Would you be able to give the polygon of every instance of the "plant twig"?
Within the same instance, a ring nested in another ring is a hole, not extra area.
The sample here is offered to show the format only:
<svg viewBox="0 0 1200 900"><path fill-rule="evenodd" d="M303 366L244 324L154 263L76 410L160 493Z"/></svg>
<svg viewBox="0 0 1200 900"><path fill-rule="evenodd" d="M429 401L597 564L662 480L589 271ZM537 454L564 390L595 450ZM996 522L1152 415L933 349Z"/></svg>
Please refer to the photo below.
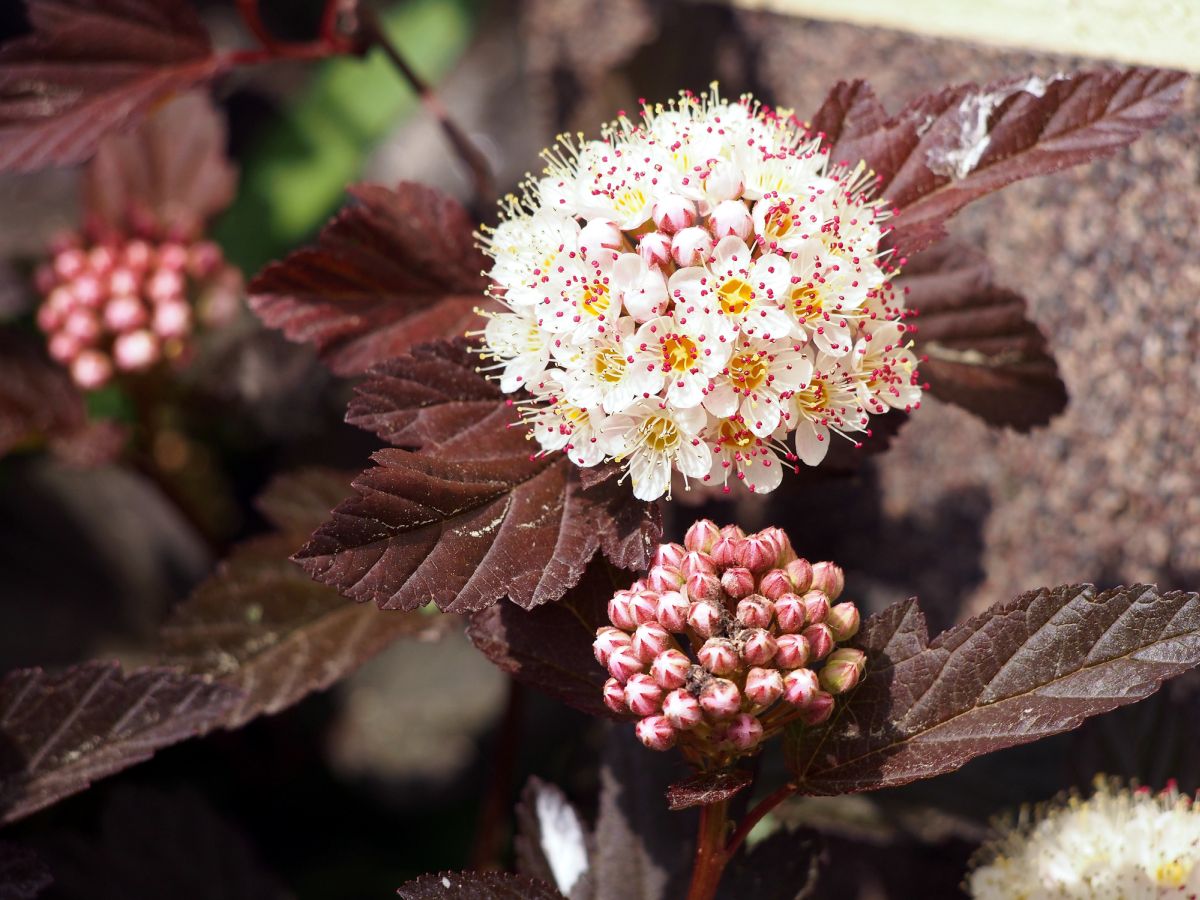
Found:
<svg viewBox="0 0 1200 900"><path fill-rule="evenodd" d="M275 49L279 43L262 20L259 8L259 0L237 0L237 8L247 28L263 48L269 50Z"/></svg>
<svg viewBox="0 0 1200 900"><path fill-rule="evenodd" d="M701 806L696 853L693 864L692 877L686 900L713 900L728 858L724 846L728 820L728 800Z"/></svg>
<svg viewBox="0 0 1200 900"><path fill-rule="evenodd" d="M484 209L495 200L494 181L489 163L482 152L453 120L432 87L415 72L386 33L375 11L366 6L358 10L358 35L365 47L376 46L385 54L404 79L418 95L425 108L437 121L447 139L470 173L473 184L478 209Z"/></svg>
<svg viewBox="0 0 1200 900"><path fill-rule="evenodd" d="M513 789L513 781L520 743L525 693L522 685L510 677L507 703L492 755L493 762L486 791L477 821L470 863L472 869L493 869L499 867L505 834L504 825L510 812Z"/></svg>
<svg viewBox="0 0 1200 900"><path fill-rule="evenodd" d="M789 783L785 785L766 797L748 812L735 831L725 848L726 863L731 858L755 826L771 811L796 791L795 785Z"/></svg>

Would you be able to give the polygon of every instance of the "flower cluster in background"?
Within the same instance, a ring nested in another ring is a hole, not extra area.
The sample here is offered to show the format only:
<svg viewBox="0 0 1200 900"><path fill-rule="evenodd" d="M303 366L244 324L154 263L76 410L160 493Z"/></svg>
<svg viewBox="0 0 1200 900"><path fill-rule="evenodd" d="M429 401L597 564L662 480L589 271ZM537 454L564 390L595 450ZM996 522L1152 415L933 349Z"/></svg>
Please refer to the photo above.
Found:
<svg viewBox="0 0 1200 900"><path fill-rule="evenodd" d="M895 272L879 252L887 211L872 194L873 179L865 167L830 166L826 150L795 119L745 98L733 104L713 94L683 96L674 104L645 108L640 124L623 117L607 126L600 141L562 140L548 153L544 177L527 183L524 197L507 199L504 220L482 238L491 259L492 294L506 309L488 315L484 348L505 392L527 391L522 411L544 452L563 450L580 467L617 459L627 467L636 496L652 501L669 491L673 473L727 486L734 479L761 493L779 486L783 467L823 460L832 435L866 435L870 416L918 406L921 392L901 299L889 284Z"/></svg>
<svg viewBox="0 0 1200 900"><path fill-rule="evenodd" d="M1118 898L1125 900L1155 900L1168 897L1188 898L1200 896L1200 806L1172 786L1156 795L1147 789L1132 790L1098 779L1096 792L1086 801L1076 796L1051 806L983 848L980 863L968 878L967 886L976 900L996 900L1013 897Z"/></svg>
<svg viewBox="0 0 1200 900"><path fill-rule="evenodd" d="M828 561L812 564L796 555L785 533L773 527L748 536L734 525L719 529L709 520L699 520L688 530L684 544L661 544L647 576L615 594L609 605L610 626L599 628L594 644L596 658L609 672L603 699L614 712L638 716L637 735L646 746L662 751L678 744L691 761L701 766L716 765L752 752L762 741L790 722L821 723L831 715L836 697L856 686L866 663L862 651L836 647L857 633L860 614L851 602L834 603L843 591L843 570Z"/></svg>
<svg viewBox="0 0 1200 900"><path fill-rule="evenodd" d="M241 290L241 273L226 263L219 246L207 241L182 242L116 238L94 242L74 233L57 241L52 261L39 269L36 284L43 298L36 320L47 338L50 356L68 368L79 387L93 390L107 384L117 372L144 372L162 362L181 364L189 358L192 334L197 324L213 328L228 322L236 314Z"/></svg>

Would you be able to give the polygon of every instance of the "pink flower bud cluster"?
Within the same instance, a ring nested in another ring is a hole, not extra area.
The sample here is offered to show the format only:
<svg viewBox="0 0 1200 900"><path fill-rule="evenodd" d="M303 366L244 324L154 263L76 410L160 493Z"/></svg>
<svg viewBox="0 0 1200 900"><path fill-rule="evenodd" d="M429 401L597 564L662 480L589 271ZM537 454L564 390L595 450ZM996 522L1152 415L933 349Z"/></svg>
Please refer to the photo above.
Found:
<svg viewBox="0 0 1200 900"><path fill-rule="evenodd" d="M659 545L649 573L629 588L615 592L607 610L612 624L598 629L594 643L595 656L611 675L604 687L604 702L615 712L637 716L636 735L648 747L662 751L678 744L693 761L719 763L753 752L764 739L792 720L814 725L829 719L837 696L853 689L862 675L866 657L858 649L837 647L855 635L861 619L853 602L836 602L844 589L844 572L832 562L811 563L796 555L784 531L771 527L749 536L735 526L721 527L702 519L689 528L683 544Z"/></svg>
<svg viewBox="0 0 1200 900"><path fill-rule="evenodd" d="M51 357L69 369L75 382L83 389L96 389L110 381L115 372L142 372L164 361L178 363L186 360L195 324L195 314L198 310L205 325L215 326L227 322L236 312L241 287L239 271L227 265L219 246L207 241L184 242L133 239L91 242L77 234L58 240L52 260L37 271L37 288L44 298L37 312L37 323L46 336Z"/></svg>

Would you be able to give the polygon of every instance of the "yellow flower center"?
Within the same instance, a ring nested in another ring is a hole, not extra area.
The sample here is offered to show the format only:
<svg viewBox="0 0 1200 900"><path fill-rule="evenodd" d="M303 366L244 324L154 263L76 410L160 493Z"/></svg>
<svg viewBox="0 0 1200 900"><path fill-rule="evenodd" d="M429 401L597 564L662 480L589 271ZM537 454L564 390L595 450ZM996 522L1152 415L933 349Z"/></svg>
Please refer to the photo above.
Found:
<svg viewBox="0 0 1200 900"><path fill-rule="evenodd" d="M1192 866L1183 860L1175 859L1159 865L1155 871L1155 882L1159 887L1178 888L1183 887L1190 873Z"/></svg>
<svg viewBox="0 0 1200 900"><path fill-rule="evenodd" d="M740 450L751 446L755 437L740 423L731 419L723 419L718 428L718 442L724 446L731 446Z"/></svg>
<svg viewBox="0 0 1200 900"><path fill-rule="evenodd" d="M765 353L750 350L746 350L735 355L730 361L728 369L735 388L740 392L747 392L755 390L760 387L766 382L769 371Z"/></svg>
<svg viewBox="0 0 1200 900"><path fill-rule="evenodd" d="M794 394L793 398L796 404L800 409L810 412L820 412L826 409L829 401L829 394L824 379L814 378L808 386Z"/></svg>
<svg viewBox="0 0 1200 900"><path fill-rule="evenodd" d="M767 237L776 239L786 237L792 230L795 222L795 218L787 205L781 204L770 210L765 219L764 228Z"/></svg>
<svg viewBox="0 0 1200 900"><path fill-rule="evenodd" d="M595 373L604 381L611 384L618 382L623 378L627 367L627 361L616 349L609 347L604 347L597 352L593 362Z"/></svg>
<svg viewBox="0 0 1200 900"><path fill-rule="evenodd" d="M698 350L694 341L685 335L670 335L662 343L662 351L664 362L668 369L677 373L683 373L690 370L698 356Z"/></svg>
<svg viewBox="0 0 1200 900"><path fill-rule="evenodd" d="M659 416L651 416L639 427L644 442L654 451L658 453L665 453L673 450L681 443L681 436L678 428L670 419Z"/></svg>
<svg viewBox="0 0 1200 900"><path fill-rule="evenodd" d="M795 316L802 321L810 320L822 314L823 301L817 289L811 285L801 285L792 289L790 299Z"/></svg>
<svg viewBox="0 0 1200 900"><path fill-rule="evenodd" d="M718 289L719 304L723 312L732 316L738 316L744 314L749 308L755 296L751 284L742 278L734 276L725 280Z"/></svg>
<svg viewBox="0 0 1200 900"><path fill-rule="evenodd" d="M642 190L634 188L621 191L614 198L614 208L623 215L635 214L645 208L647 201L646 195Z"/></svg>
<svg viewBox="0 0 1200 900"><path fill-rule="evenodd" d="M607 284L600 281L594 281L584 287L580 307L587 313L596 318L603 316L609 309L612 302L610 290Z"/></svg>

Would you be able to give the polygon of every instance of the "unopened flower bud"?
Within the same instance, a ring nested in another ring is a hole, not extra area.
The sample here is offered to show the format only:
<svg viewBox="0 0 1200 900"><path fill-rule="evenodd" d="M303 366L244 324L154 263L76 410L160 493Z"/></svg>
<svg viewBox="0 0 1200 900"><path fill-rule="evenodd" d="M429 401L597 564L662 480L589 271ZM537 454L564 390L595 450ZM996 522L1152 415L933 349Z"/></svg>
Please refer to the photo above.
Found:
<svg viewBox="0 0 1200 900"><path fill-rule="evenodd" d="M797 558L789 538L784 530L775 526L769 526L759 531L759 536L769 541L776 549L777 556L774 567L782 568Z"/></svg>
<svg viewBox="0 0 1200 900"><path fill-rule="evenodd" d="M101 245L93 248L87 254L88 267L94 275L102 276L107 275L115 265L117 260L116 256L111 247Z"/></svg>
<svg viewBox="0 0 1200 900"><path fill-rule="evenodd" d="M693 603L688 615L688 626L700 636L707 638L712 637L720 631L722 622L721 610L716 604L710 601L698 601Z"/></svg>
<svg viewBox="0 0 1200 900"><path fill-rule="evenodd" d="M72 293L79 303L89 308L95 309L99 307L106 296L106 292L102 284L94 275L84 274L75 278L70 287Z"/></svg>
<svg viewBox="0 0 1200 900"><path fill-rule="evenodd" d="M712 236L704 228L693 226L679 230L672 238L672 257L679 266L686 267L703 265L707 260L713 249L714 244Z"/></svg>
<svg viewBox="0 0 1200 900"><path fill-rule="evenodd" d="M654 205L652 216L656 226L660 231L670 235L695 224L697 213L695 204L690 200L681 196L672 194L663 196Z"/></svg>
<svg viewBox="0 0 1200 900"><path fill-rule="evenodd" d="M801 595L809 590L812 585L812 565L805 559L799 558L786 563L785 570L792 584L792 592Z"/></svg>
<svg viewBox="0 0 1200 900"><path fill-rule="evenodd" d="M703 177L702 182L705 195L710 203L718 204L722 201L731 199L740 195L744 188L743 174L741 168L728 160L717 160Z"/></svg>
<svg viewBox="0 0 1200 900"><path fill-rule="evenodd" d="M633 595L632 591L624 590L618 590L609 601L607 607L607 614L610 621L618 628L627 632L631 632L635 630L639 623L634 619L630 605Z"/></svg>
<svg viewBox="0 0 1200 900"><path fill-rule="evenodd" d="M597 260L603 252L611 253L620 249L622 245L622 236L621 231L615 223L601 219L592 219L579 231L579 245L586 257Z"/></svg>
<svg viewBox="0 0 1200 900"><path fill-rule="evenodd" d="M732 540L740 540L745 538L746 534L742 528L734 523L720 528L720 536Z"/></svg>
<svg viewBox="0 0 1200 900"><path fill-rule="evenodd" d="M673 727L681 731L690 730L703 721L703 710L697 698L685 690L680 689L673 691L663 699L663 713Z"/></svg>
<svg viewBox="0 0 1200 900"><path fill-rule="evenodd" d="M806 604L802 598L790 593L786 593L774 601L775 617L780 631L786 634L797 633L803 630L807 622Z"/></svg>
<svg viewBox="0 0 1200 900"><path fill-rule="evenodd" d="M722 534L714 543L710 554L719 567L733 566L738 564L739 549L743 539L739 537L729 537Z"/></svg>
<svg viewBox="0 0 1200 900"><path fill-rule="evenodd" d="M656 610L656 618L659 624L668 631L674 633L681 633L687 628L687 619L691 605L691 601L679 591L665 591L660 595Z"/></svg>
<svg viewBox="0 0 1200 900"><path fill-rule="evenodd" d="M831 562L817 562L812 568L813 572L812 586L816 589L823 591L830 601L836 600L844 588L844 573L841 567Z"/></svg>
<svg viewBox="0 0 1200 900"><path fill-rule="evenodd" d="M768 631L761 629L751 629L749 634L744 636L744 644L742 652L742 659L748 664L754 666L767 665L775 656L779 647L776 640Z"/></svg>
<svg viewBox="0 0 1200 900"><path fill-rule="evenodd" d="M725 733L726 740L737 749L743 751L751 750L759 744L763 736L763 727L756 716L746 713L741 713L734 717L727 727Z"/></svg>
<svg viewBox="0 0 1200 900"><path fill-rule="evenodd" d="M834 695L839 695L850 691L857 685L865 666L865 655L859 650L851 648L842 648L832 652L820 672L820 684L825 690Z"/></svg>
<svg viewBox="0 0 1200 900"><path fill-rule="evenodd" d="M55 256L53 263L54 270L60 279L64 281L70 281L82 273L86 265L86 256L83 251L76 248L70 248L62 251Z"/></svg>
<svg viewBox="0 0 1200 900"><path fill-rule="evenodd" d="M629 646L619 646L613 650L608 659L607 668L611 676L624 685L632 675L645 671L645 664Z"/></svg>
<svg viewBox="0 0 1200 900"><path fill-rule="evenodd" d="M717 574L717 565L715 561L708 553L699 551L689 551L684 557L680 566L681 571L686 578L698 573L711 574Z"/></svg>
<svg viewBox="0 0 1200 900"><path fill-rule="evenodd" d="M82 350L70 364L71 375L75 382L83 389L90 390L101 387L112 377L113 367L110 358L104 353L94 350Z"/></svg>
<svg viewBox="0 0 1200 900"><path fill-rule="evenodd" d="M635 727L635 732L639 740L649 749L664 751L669 749L674 745L676 736L675 730L665 716L655 715L640 720Z"/></svg>
<svg viewBox="0 0 1200 900"><path fill-rule="evenodd" d="M719 536L719 529L711 520L701 519L693 523L689 528L685 536L684 545L687 550L706 554L710 552L713 545Z"/></svg>
<svg viewBox="0 0 1200 900"><path fill-rule="evenodd" d="M162 338L184 337L190 332L192 323L192 314L190 305L182 299L175 299L162 302L156 305L154 312L153 327L155 332Z"/></svg>
<svg viewBox="0 0 1200 900"><path fill-rule="evenodd" d="M738 655L732 642L724 638L709 638L700 649L697 655L701 665L710 672L717 675L726 675L736 671L739 666Z"/></svg>
<svg viewBox="0 0 1200 900"><path fill-rule="evenodd" d="M720 202L711 211L709 221L716 241L731 235L746 240L753 231L753 220L749 210L744 202L730 199Z"/></svg>
<svg viewBox="0 0 1200 900"><path fill-rule="evenodd" d="M809 643L811 660L816 661L825 658L832 650L835 643L829 627L823 623L819 623L807 627L802 633Z"/></svg>
<svg viewBox="0 0 1200 900"><path fill-rule="evenodd" d="M848 640L856 634L860 626L860 613L853 603L846 602L834 605L830 610L825 622L829 627L835 641L840 643Z"/></svg>
<svg viewBox="0 0 1200 900"><path fill-rule="evenodd" d="M817 725L827 721L832 713L835 703L835 698L830 694L824 691L818 691L800 711L800 720L807 725Z"/></svg>
<svg viewBox="0 0 1200 900"><path fill-rule="evenodd" d="M657 605L660 595L655 591L648 589L640 589L633 593L629 601L629 613L636 626L651 622L656 621Z"/></svg>
<svg viewBox="0 0 1200 900"><path fill-rule="evenodd" d="M625 701L625 691L623 685L614 678L609 678L606 682L603 689L603 700L606 706L615 713L624 714L629 711Z"/></svg>
<svg viewBox="0 0 1200 900"><path fill-rule="evenodd" d="M630 711L636 715L643 716L649 716L660 712L663 691L657 684L652 677L646 674L639 673L631 676L625 684L625 701Z"/></svg>
<svg viewBox="0 0 1200 900"><path fill-rule="evenodd" d="M636 656L644 662L650 663L661 653L670 648L673 642L671 636L664 627L656 622L648 622L638 626L632 637L631 647Z"/></svg>
<svg viewBox="0 0 1200 900"><path fill-rule="evenodd" d="M681 572L673 566L661 565L655 565L650 570L646 579L648 587L651 591L658 592L673 590L677 590L684 585L685 580Z"/></svg>
<svg viewBox="0 0 1200 900"><path fill-rule="evenodd" d="M138 272L143 272L148 268L153 259L153 251L149 244L140 240L134 240L125 243L121 256L121 265Z"/></svg>
<svg viewBox="0 0 1200 900"><path fill-rule="evenodd" d="M140 278L130 269L123 267L118 267L109 274L109 292L115 296L134 296L139 292L140 284Z"/></svg>
<svg viewBox="0 0 1200 900"><path fill-rule="evenodd" d="M803 634L782 634L776 639L777 649L774 659L775 665L784 669L792 669L799 668L807 664L812 653L808 639Z"/></svg>
<svg viewBox="0 0 1200 900"><path fill-rule="evenodd" d="M758 592L768 598L774 600L784 595L792 592L792 585L783 569L772 569L762 575L759 581Z"/></svg>
<svg viewBox="0 0 1200 900"><path fill-rule="evenodd" d="M606 666L611 655L617 647L627 647L631 645L630 635L620 629L610 626L603 626L597 630L593 646L595 658L600 664Z"/></svg>
<svg viewBox="0 0 1200 900"><path fill-rule="evenodd" d="M157 266L161 269L180 271L186 268L189 255L187 248L178 243L170 242L159 246L156 256Z"/></svg>
<svg viewBox="0 0 1200 900"><path fill-rule="evenodd" d="M101 332L101 326L97 318L91 311L81 308L75 308L66 316L63 326L63 331L75 338L81 343L86 344L97 340Z"/></svg>
<svg viewBox="0 0 1200 900"><path fill-rule="evenodd" d="M646 265L651 268L661 268L672 261L672 244L670 236L661 232L650 232L641 236L638 242L638 253Z"/></svg>
<svg viewBox="0 0 1200 900"><path fill-rule="evenodd" d="M784 689L784 682L782 673L776 668L752 668L747 673L744 691L746 697L756 708L767 708L782 696Z"/></svg>
<svg viewBox="0 0 1200 900"><path fill-rule="evenodd" d="M159 268L148 280L146 290L151 299L157 303L180 298L183 296L185 285L183 277L178 270Z"/></svg>
<svg viewBox="0 0 1200 900"><path fill-rule="evenodd" d="M696 573L687 577L686 586L687 596L695 601L716 601L720 599L722 594L722 588L720 580L716 574Z"/></svg>
<svg viewBox="0 0 1200 900"><path fill-rule="evenodd" d="M725 570L721 577L721 586L729 596L735 599L741 599L753 593L755 588L755 578L749 569L742 567L733 567Z"/></svg>
<svg viewBox="0 0 1200 900"><path fill-rule="evenodd" d="M742 541L736 551L737 561L739 565L749 570L756 575L761 575L774 565L777 551L773 544L757 535L751 535Z"/></svg>
<svg viewBox="0 0 1200 900"><path fill-rule="evenodd" d="M814 589L805 593L802 597L805 607L807 620L809 624L824 622L828 615L830 608L829 598L821 591Z"/></svg>
<svg viewBox="0 0 1200 900"><path fill-rule="evenodd" d="M104 324L112 331L119 332L131 330L144 326L148 319L146 307L139 299L133 296L126 295L115 297L106 304L103 311Z"/></svg>
<svg viewBox="0 0 1200 900"><path fill-rule="evenodd" d="M224 262L223 252L215 243L207 241L201 241L193 244L188 251L187 271L196 279L205 279L215 274Z"/></svg>
<svg viewBox="0 0 1200 900"><path fill-rule="evenodd" d="M727 679L715 678L702 689L699 700L701 706L707 715L714 720L720 720L730 718L740 710L741 698L737 685Z"/></svg>
<svg viewBox="0 0 1200 900"><path fill-rule="evenodd" d="M790 704L798 708L803 709L809 706L820 692L819 678L814 671L806 668L798 668L787 673L783 678L783 699Z"/></svg>
<svg viewBox="0 0 1200 900"><path fill-rule="evenodd" d="M738 622L747 628L762 629L769 628L773 616L772 604L763 597L756 594L752 594L738 601L735 615Z"/></svg>
<svg viewBox="0 0 1200 900"><path fill-rule="evenodd" d="M681 688L685 683L692 664L688 657L678 649L671 648L664 651L655 658L651 665L650 672L656 684L667 690Z"/></svg>
<svg viewBox="0 0 1200 900"><path fill-rule="evenodd" d="M81 352L81 345L78 339L69 334L62 332L58 332L51 335L48 344L48 352L52 359L64 365L70 365Z"/></svg>
<svg viewBox="0 0 1200 900"><path fill-rule="evenodd" d="M676 543L665 543L657 546L652 556L651 566L664 565L679 569L688 551L683 545Z"/></svg>

